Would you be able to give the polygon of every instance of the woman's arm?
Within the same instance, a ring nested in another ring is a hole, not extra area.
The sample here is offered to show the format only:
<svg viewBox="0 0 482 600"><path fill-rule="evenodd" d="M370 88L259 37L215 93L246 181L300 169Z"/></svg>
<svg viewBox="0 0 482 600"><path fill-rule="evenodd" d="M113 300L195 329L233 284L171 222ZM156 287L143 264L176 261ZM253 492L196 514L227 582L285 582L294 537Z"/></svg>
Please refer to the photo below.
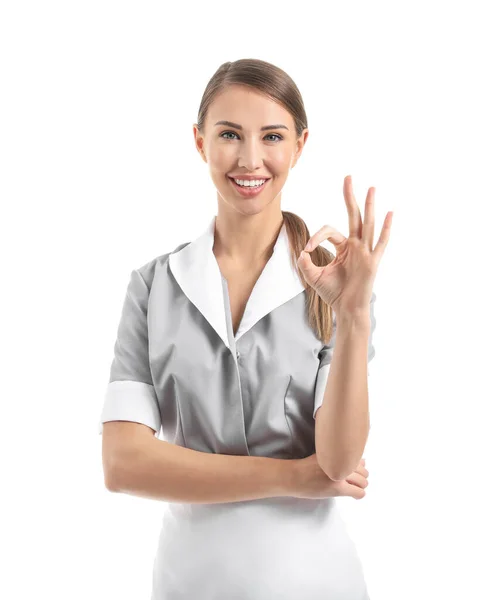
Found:
<svg viewBox="0 0 482 600"><path fill-rule="evenodd" d="M369 419L368 393L367 352L370 330L370 307L366 311L356 315L350 314L336 314L337 326L336 339L323 401L316 414L315 427L315 436L316 454L320 467L332 480L337 481L344 479L355 470L362 457L367 440L370 426Z"/></svg>
<svg viewBox="0 0 482 600"><path fill-rule="evenodd" d="M295 460L264 457L228 455L201 452L160 440L150 434L141 436L138 432L145 425L129 422L114 423L106 422L104 426L104 435L109 436L109 427L126 430L124 434L130 443L117 444L119 449L111 453L105 479L107 488L114 492L121 492L168 502L193 503L223 503L279 496L292 496L296 485Z"/></svg>

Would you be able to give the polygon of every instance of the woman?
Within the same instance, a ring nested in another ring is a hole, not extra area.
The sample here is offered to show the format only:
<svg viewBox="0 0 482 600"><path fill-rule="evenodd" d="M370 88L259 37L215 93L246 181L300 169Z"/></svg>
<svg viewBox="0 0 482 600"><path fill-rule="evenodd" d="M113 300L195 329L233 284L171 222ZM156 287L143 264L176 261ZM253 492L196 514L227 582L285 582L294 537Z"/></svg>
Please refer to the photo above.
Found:
<svg viewBox="0 0 482 600"><path fill-rule="evenodd" d="M344 193L349 219L349 238L326 225L311 237L302 218L280 209L281 193L289 172L298 160L309 133L301 95L291 78L277 67L256 59L222 64L209 82L203 96L194 133L196 147L208 167L217 192L218 211L200 236L132 271L122 313L99 431L103 433L103 458L107 489L168 501L154 565L152 600L245 600L290 599L366 600L368 595L359 558L335 504L335 496L364 497L368 473L361 459L369 430L367 364L375 354L371 336L375 327L373 286L377 267L388 241L392 213L388 213L377 246L373 249L374 219L374 187L368 191L363 222L352 191L351 177L345 178ZM336 257L319 245L325 239L335 244ZM165 440L155 439L162 427Z"/></svg>

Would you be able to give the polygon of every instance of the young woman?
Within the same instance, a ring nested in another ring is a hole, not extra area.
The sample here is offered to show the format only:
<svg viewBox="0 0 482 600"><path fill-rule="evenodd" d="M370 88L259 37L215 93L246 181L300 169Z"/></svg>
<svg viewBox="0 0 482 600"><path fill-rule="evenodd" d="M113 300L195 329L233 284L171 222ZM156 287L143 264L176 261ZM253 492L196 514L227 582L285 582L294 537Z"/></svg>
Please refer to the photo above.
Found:
<svg viewBox="0 0 482 600"><path fill-rule="evenodd" d="M336 496L364 497L368 474L362 457L369 430L367 375L369 362L375 355L371 336L375 327L373 286L377 268L388 241L393 212L387 214L378 243L374 248L374 187L368 190L363 221L353 194L351 178L346 176L343 189L349 224L348 238L327 224L311 237L302 218L280 209L281 191L308 138L307 119L299 90L287 73L261 60L240 60L223 64L210 80L203 96L194 133L196 149L207 164L217 192L217 214L194 241L187 242L132 271L119 326L99 431L103 433L103 463L107 489L168 501L154 564L152 600L321 600L367 600L368 594L359 557L335 503ZM318 244L326 239L334 244L336 257ZM157 439L162 426L164 440Z"/></svg>

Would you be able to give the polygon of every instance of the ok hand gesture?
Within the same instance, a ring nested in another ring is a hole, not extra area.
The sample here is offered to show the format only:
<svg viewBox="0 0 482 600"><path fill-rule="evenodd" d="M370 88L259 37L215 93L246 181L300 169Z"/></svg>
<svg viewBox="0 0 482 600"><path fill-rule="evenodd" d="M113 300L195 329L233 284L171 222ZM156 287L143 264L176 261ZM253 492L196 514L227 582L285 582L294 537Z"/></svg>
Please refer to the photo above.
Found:
<svg viewBox="0 0 482 600"><path fill-rule="evenodd" d="M369 188L365 203L364 222L362 222L360 211L354 197L351 176L345 176L343 191L349 219L349 237L347 238L331 226L325 225L311 237L298 259L298 265L307 283L314 288L321 298L334 309L335 313L341 312L355 314L368 310L372 293L372 289L379 263L387 245L392 221L393 211L387 213L377 245L373 250L374 224L374 201L375 187ZM309 253L327 238L336 248L336 256L327 266L320 267L313 264Z"/></svg>

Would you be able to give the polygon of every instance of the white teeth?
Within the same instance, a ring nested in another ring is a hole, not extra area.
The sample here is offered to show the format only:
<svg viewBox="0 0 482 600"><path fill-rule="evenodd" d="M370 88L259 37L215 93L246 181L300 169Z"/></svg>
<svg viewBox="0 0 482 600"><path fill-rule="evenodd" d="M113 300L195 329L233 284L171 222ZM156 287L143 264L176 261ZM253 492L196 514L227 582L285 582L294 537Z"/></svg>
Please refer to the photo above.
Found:
<svg viewBox="0 0 482 600"><path fill-rule="evenodd" d="M262 185L266 180L244 180L234 179L237 184L240 185L247 187L254 187Z"/></svg>

